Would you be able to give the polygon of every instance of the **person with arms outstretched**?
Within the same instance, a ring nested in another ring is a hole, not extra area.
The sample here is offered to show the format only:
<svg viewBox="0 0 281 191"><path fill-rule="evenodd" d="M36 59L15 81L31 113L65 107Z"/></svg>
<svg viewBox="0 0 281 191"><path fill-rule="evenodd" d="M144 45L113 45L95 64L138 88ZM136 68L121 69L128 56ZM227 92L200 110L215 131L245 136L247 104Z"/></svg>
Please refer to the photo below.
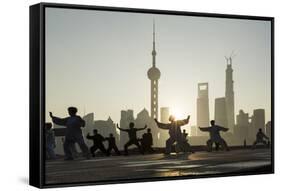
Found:
<svg viewBox="0 0 281 191"><path fill-rule="evenodd" d="M189 115L186 119L180 120L175 120L175 118L172 114L169 118L170 123L166 124L158 122L158 120L156 119L154 119L158 127L158 128L162 129L169 130L169 136L170 136L166 141L166 149L165 154L170 154L172 147L172 146L176 141L179 145L183 146L184 142L181 130L181 126L183 126L189 123L190 117Z"/></svg>
<svg viewBox="0 0 281 191"><path fill-rule="evenodd" d="M128 147L132 145L136 145L138 148L141 154L143 154L143 151L138 141L136 133L138 132L136 131L140 131L143 130L147 128L147 126L146 124L144 128L134 128L134 123L132 122L130 123L129 124L129 129L127 129L119 128L118 124L117 123L117 128L121 131L127 132L129 137L129 141L124 145L124 149L125 155L128 155Z"/></svg>
<svg viewBox="0 0 281 191"><path fill-rule="evenodd" d="M84 141L84 140L81 128L85 126L85 122L80 116L76 115L77 111L78 111L77 108L73 107L69 107L68 109L69 117L64 118L60 118L53 116L52 112L49 112L51 118L54 123L58 125L65 126L66 126L66 129L64 145L65 160L73 160L72 152L71 150L76 142L78 144L82 151L84 156L89 160L90 156L88 148Z"/></svg>
<svg viewBox="0 0 281 191"><path fill-rule="evenodd" d="M217 148L219 144L223 149L229 151L229 150L228 146L226 142L220 135L220 131L224 131L224 132L228 131L228 128L225 128L215 124L215 120L211 120L210 122L211 126L209 127L199 127L200 130L204 132L209 132L210 136L210 138L207 142L207 151L211 152L212 150L212 146L214 142L216 145Z"/></svg>
<svg viewBox="0 0 281 191"><path fill-rule="evenodd" d="M108 155L108 154L103 144L103 141L105 141L105 138L101 135L99 134L97 129L94 129L93 132L94 135L92 136L91 137L89 133L88 133L86 138L91 140L93 141L93 145L90 149L92 156L93 157L95 157L95 153L98 149L106 155Z"/></svg>
<svg viewBox="0 0 281 191"><path fill-rule="evenodd" d="M265 140L265 139L268 140L270 139L263 133L261 128L259 128L259 130L257 134L256 135L256 139L254 143L253 142L253 147L252 148L254 149L258 143L263 143L261 144L267 145L268 144Z"/></svg>

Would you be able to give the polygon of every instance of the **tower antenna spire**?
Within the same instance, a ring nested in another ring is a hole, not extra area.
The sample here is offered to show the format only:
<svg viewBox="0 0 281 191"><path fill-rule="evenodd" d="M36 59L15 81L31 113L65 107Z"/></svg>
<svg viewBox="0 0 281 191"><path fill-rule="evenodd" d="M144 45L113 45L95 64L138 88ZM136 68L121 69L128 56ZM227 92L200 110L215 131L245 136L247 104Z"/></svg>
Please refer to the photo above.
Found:
<svg viewBox="0 0 281 191"><path fill-rule="evenodd" d="M153 46L152 55L153 61L152 62L154 68L156 65L156 55L155 40L155 21L153 18Z"/></svg>

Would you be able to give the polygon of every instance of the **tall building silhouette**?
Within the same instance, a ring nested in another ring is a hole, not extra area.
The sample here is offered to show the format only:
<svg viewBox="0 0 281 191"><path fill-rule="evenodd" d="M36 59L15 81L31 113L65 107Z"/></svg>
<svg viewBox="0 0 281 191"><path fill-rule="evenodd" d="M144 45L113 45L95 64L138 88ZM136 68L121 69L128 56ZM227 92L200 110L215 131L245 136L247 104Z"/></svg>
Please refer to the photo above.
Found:
<svg viewBox="0 0 281 191"><path fill-rule="evenodd" d="M232 60L232 56L227 59L226 77L225 101L226 106L227 122L227 126L225 127L229 128L229 131L232 132L234 131L235 120L234 105L234 91L233 82L234 84L233 77Z"/></svg>
<svg viewBox="0 0 281 191"><path fill-rule="evenodd" d="M169 123L170 110L169 107L161 107L160 110L160 121L163 123ZM169 136L168 131L166 130L159 129L159 146L165 146L165 143Z"/></svg>
<svg viewBox="0 0 281 191"><path fill-rule="evenodd" d="M253 112L252 121L252 125L254 132L254 134L256 134L260 128L264 131L263 132L265 131L265 110L263 109L255 109Z"/></svg>
<svg viewBox="0 0 281 191"><path fill-rule="evenodd" d="M204 127L209 126L209 105L208 88L208 83L198 83L198 90L197 107L197 126ZM197 130L197 136L205 135L207 134L203 132L198 129Z"/></svg>
<svg viewBox="0 0 281 191"><path fill-rule="evenodd" d="M221 126L225 127L227 126L227 122L226 107L225 97L220 97L222 98L216 98L215 101L215 120L216 124Z"/></svg>
<svg viewBox="0 0 281 191"><path fill-rule="evenodd" d="M271 140L271 127L272 129L271 121L268 121L266 124L265 129L266 134Z"/></svg>
<svg viewBox="0 0 281 191"><path fill-rule="evenodd" d="M249 142L248 135L250 127L249 116L249 114L244 112L243 110L240 110L238 115L236 117L236 121L237 123L234 130L234 134L236 138L236 140L241 142L245 140L248 142Z"/></svg>
<svg viewBox="0 0 281 191"><path fill-rule="evenodd" d="M160 121L163 123L169 123L169 118L170 114L169 107L161 107L160 110Z"/></svg>
<svg viewBox="0 0 281 191"><path fill-rule="evenodd" d="M155 25L153 21L153 42L152 59L152 67L149 69L147 73L148 77L151 82L151 113L150 111L151 118L155 118L158 119L158 80L160 79L160 75L161 75L160 71L156 66L156 57L155 40Z"/></svg>

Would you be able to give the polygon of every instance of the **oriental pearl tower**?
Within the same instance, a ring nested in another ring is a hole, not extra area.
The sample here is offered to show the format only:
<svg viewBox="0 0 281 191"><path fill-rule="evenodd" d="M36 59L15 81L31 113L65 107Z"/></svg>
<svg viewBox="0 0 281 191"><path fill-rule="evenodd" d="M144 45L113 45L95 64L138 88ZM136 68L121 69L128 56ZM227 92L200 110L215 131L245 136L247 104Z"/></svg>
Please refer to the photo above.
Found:
<svg viewBox="0 0 281 191"><path fill-rule="evenodd" d="M155 25L153 21L153 42L152 59L152 67L148 70L147 74L149 79L151 82L151 118L155 118L158 119L158 80L160 79L160 75L161 75L160 71L156 66L156 58L155 41Z"/></svg>

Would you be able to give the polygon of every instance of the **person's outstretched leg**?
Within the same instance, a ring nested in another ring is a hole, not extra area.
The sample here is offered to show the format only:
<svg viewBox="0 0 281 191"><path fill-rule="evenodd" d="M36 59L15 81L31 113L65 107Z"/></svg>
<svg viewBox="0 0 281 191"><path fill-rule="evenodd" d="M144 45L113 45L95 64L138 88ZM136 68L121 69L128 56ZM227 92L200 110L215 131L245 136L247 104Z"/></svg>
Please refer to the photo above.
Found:
<svg viewBox="0 0 281 191"><path fill-rule="evenodd" d="M78 137L76 140L80 148L83 153L83 156L87 158L88 160L90 157L89 150L87 146L84 141L83 137Z"/></svg>
<svg viewBox="0 0 281 191"><path fill-rule="evenodd" d="M113 148L116 154L119 155L120 155L120 151L118 149L116 145L113 145Z"/></svg>
<svg viewBox="0 0 281 191"><path fill-rule="evenodd" d="M99 150L101 150L104 154L108 156L108 154L103 144L102 144L98 146Z"/></svg>
<svg viewBox="0 0 281 191"><path fill-rule="evenodd" d="M228 151L229 151L229 148L225 140L223 139L221 139L220 145L222 146L223 150Z"/></svg>
<svg viewBox="0 0 281 191"><path fill-rule="evenodd" d="M174 139L170 137L170 138L166 140L166 147L165 154L170 154L171 152L172 146L175 141Z"/></svg>
<svg viewBox="0 0 281 191"><path fill-rule="evenodd" d="M68 160L73 160L72 152L71 151L71 147L74 143L73 141L67 138L66 138L63 145L64 148L65 158L63 159Z"/></svg>
<svg viewBox="0 0 281 191"><path fill-rule="evenodd" d="M132 146L131 140L130 140L124 145L124 149L125 155L128 155L128 148L131 144Z"/></svg>
<svg viewBox="0 0 281 191"><path fill-rule="evenodd" d="M91 147L91 151L92 157L95 157L95 153L98 148L96 145L94 145Z"/></svg>
<svg viewBox="0 0 281 191"><path fill-rule="evenodd" d="M134 143L137 147L140 153L143 154L144 154L144 152L138 141L136 141L138 140L134 141Z"/></svg>
<svg viewBox="0 0 281 191"><path fill-rule="evenodd" d="M208 152L212 152L212 148L213 142L210 138L206 143L207 145L207 150Z"/></svg>
<svg viewBox="0 0 281 191"><path fill-rule="evenodd" d="M109 144L107 151L107 155L110 156L111 154L111 150L114 148L110 145Z"/></svg>

